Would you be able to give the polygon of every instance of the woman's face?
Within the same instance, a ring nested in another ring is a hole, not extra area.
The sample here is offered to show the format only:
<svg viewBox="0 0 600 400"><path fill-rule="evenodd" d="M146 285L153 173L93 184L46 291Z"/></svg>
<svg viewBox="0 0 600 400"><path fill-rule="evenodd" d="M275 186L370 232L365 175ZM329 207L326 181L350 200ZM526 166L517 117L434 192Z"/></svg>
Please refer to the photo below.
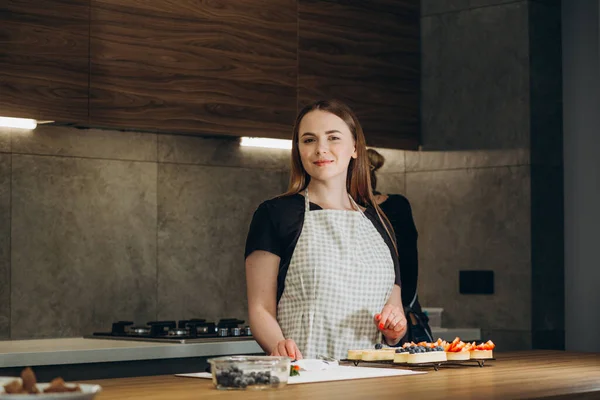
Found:
<svg viewBox="0 0 600 400"><path fill-rule="evenodd" d="M349 128L341 118L331 113L319 110L315 110L306 114L300 122L298 136L298 146L303 167L313 179L324 181L336 178L345 180L350 159L357 157L354 138Z"/></svg>

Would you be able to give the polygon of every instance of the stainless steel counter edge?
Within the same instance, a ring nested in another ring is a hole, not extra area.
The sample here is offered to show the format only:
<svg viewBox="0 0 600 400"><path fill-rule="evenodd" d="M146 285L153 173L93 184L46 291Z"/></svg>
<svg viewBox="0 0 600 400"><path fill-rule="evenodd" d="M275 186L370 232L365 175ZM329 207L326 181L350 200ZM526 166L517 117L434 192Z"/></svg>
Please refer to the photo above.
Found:
<svg viewBox="0 0 600 400"><path fill-rule="evenodd" d="M166 344L158 343L152 346L138 347L134 346L96 349L83 349L48 351L23 351L0 354L0 368L51 365L77 364L111 362L181 358L198 357L207 357L237 354L249 354L264 353L259 345L253 340L246 341L217 342L184 344Z"/></svg>

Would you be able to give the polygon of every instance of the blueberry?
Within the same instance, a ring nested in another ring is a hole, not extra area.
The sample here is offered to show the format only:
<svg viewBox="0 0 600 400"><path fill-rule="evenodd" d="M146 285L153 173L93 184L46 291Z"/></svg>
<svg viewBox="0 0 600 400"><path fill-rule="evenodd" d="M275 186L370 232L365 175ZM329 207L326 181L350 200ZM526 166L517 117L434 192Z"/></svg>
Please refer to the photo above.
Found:
<svg viewBox="0 0 600 400"><path fill-rule="evenodd" d="M280 382L279 378L276 376L271 376L270 378L270 382L272 385L279 384Z"/></svg>
<svg viewBox="0 0 600 400"><path fill-rule="evenodd" d="M247 379L246 377L247 385L249 386L254 385L256 382L254 377L248 377Z"/></svg>
<svg viewBox="0 0 600 400"><path fill-rule="evenodd" d="M230 386L230 379L226 377L222 377L216 381L219 385L226 386L224 387Z"/></svg>
<svg viewBox="0 0 600 400"><path fill-rule="evenodd" d="M235 377L237 378L234 378L233 382L233 386L236 387L240 387L242 382L242 379L239 377Z"/></svg>
<svg viewBox="0 0 600 400"><path fill-rule="evenodd" d="M255 380L256 384L264 384L269 382L269 378L262 372L258 372L255 377Z"/></svg>
<svg viewBox="0 0 600 400"><path fill-rule="evenodd" d="M430 352L433 350L431 348L427 347L426 350L426 352Z"/></svg>
<svg viewBox="0 0 600 400"><path fill-rule="evenodd" d="M377 343L376 345L375 343L375 349L376 349L378 350L383 348L383 345L381 343Z"/></svg>
<svg viewBox="0 0 600 400"><path fill-rule="evenodd" d="M240 387L245 388L248 386L248 380L246 378L242 378L241 380Z"/></svg>
<svg viewBox="0 0 600 400"><path fill-rule="evenodd" d="M395 353L402 353L402 349L397 349L396 348Z"/></svg>

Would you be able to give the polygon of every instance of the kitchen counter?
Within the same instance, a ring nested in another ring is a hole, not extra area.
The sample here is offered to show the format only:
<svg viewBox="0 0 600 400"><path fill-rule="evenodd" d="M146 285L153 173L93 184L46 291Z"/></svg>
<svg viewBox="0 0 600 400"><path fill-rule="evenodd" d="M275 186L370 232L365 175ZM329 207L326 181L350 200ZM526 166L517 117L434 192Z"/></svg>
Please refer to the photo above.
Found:
<svg viewBox="0 0 600 400"><path fill-rule="evenodd" d="M171 359L216 356L230 354L251 354L262 353L262 350L254 340L219 340L187 344L112 340L75 338L63 338L59 339L17 340L0 341L0 368L13 367L97 363L144 360Z"/></svg>
<svg viewBox="0 0 600 400"><path fill-rule="evenodd" d="M214 389L211 380L176 377L172 375L149 377L102 380L89 382L99 384L104 388L96 400L159 399L169 399L176 400L206 398L212 399L221 398L250 400L267 398L291 400L296 399L393 399L404 398L427 399L460 399L571 398L575 395L577 399L600 398L600 354L551 351L531 351L529 352L497 353L497 360L487 363L483 368L477 367L442 368L438 371L429 370L428 374L319 383L290 385L267 393L258 391L221 391Z"/></svg>

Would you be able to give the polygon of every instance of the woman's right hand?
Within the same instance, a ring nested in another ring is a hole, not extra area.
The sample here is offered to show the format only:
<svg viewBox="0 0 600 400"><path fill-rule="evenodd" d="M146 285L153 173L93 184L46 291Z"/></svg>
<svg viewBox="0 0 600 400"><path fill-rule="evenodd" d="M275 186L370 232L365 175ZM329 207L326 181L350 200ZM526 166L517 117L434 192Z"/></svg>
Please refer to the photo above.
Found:
<svg viewBox="0 0 600 400"><path fill-rule="evenodd" d="M273 356L287 356L295 360L299 360L303 358L303 357L299 349L294 340L290 339L286 339L278 342L274 349L272 351L270 355Z"/></svg>

